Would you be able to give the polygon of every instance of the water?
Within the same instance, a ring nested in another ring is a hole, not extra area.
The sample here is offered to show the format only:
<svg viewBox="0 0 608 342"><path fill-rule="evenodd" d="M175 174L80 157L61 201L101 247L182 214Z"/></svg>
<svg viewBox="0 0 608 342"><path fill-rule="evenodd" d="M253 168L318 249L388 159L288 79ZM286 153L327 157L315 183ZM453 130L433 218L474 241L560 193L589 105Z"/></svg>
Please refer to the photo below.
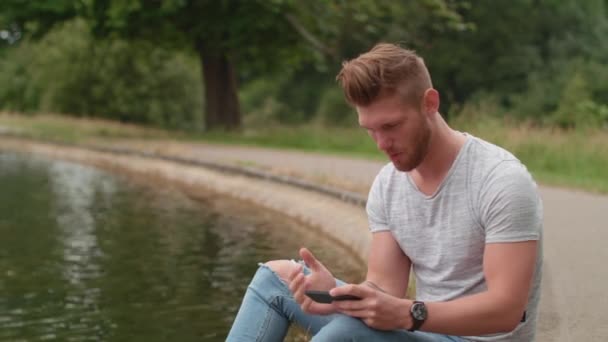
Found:
<svg viewBox="0 0 608 342"><path fill-rule="evenodd" d="M280 258L296 258L299 246L309 246L338 276L356 282L363 277L361 266L346 252L325 241L314 231L280 215L260 209L250 204L199 192L194 199L167 184L150 184L79 165L16 154L0 152L0 341L222 341L226 336L248 282L257 268L257 262Z"/></svg>

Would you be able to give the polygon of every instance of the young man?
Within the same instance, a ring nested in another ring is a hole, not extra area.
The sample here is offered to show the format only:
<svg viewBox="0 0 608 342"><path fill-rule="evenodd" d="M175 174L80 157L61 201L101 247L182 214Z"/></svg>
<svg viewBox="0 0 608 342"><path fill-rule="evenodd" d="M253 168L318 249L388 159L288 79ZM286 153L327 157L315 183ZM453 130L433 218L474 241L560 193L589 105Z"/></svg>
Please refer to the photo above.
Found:
<svg viewBox="0 0 608 342"><path fill-rule="evenodd" d="M478 138L451 129L438 113L439 98L422 59L412 52L391 44L379 44L370 51L344 64L337 78L343 88L347 101L356 108L360 124L391 161L378 174L369 193L367 210L372 238L366 281L361 284L345 284L338 280L306 249L299 251L307 266L284 260L272 261L262 265L252 280L229 336L228 341L281 341L292 321L311 333L316 341L533 341L540 291L542 256L542 207L535 183L526 169L511 153ZM331 296L352 295L362 299L321 304L314 302L304 294L305 289L330 290ZM416 300L405 299L411 267L416 277Z"/></svg>

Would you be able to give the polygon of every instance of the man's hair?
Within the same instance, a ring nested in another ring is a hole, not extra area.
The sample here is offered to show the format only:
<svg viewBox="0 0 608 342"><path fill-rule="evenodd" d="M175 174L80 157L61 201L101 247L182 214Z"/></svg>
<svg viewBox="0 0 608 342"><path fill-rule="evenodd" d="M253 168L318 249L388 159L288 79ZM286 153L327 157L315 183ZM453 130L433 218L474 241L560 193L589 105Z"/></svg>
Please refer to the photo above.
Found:
<svg viewBox="0 0 608 342"><path fill-rule="evenodd" d="M379 43L369 51L352 60L343 62L341 70L336 78L343 89L345 97L348 103L354 106L367 106L382 96L398 93L404 102L415 106L419 105L425 91L432 86L431 78L422 58L412 51L393 44Z"/></svg>

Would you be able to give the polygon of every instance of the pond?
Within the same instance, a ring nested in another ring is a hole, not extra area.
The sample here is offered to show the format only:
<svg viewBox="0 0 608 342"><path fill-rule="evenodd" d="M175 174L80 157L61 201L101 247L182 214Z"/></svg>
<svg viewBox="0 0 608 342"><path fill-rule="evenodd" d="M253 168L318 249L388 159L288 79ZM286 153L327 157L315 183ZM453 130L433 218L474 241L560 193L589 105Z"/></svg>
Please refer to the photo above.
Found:
<svg viewBox="0 0 608 342"><path fill-rule="evenodd" d="M169 184L139 180L81 165L0 151L0 341L224 341L247 285L259 262L279 258L296 258L299 246L308 246L339 276L348 281L360 281L364 275L362 267L347 251L324 239L317 231L277 213L264 210L252 204L199 191L193 196Z"/></svg>

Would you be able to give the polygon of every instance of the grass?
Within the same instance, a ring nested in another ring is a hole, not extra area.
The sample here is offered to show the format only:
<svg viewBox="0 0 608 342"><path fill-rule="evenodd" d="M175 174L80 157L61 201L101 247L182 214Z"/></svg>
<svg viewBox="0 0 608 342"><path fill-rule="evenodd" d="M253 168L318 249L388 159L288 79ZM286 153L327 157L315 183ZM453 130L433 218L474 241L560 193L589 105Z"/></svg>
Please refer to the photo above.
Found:
<svg viewBox="0 0 608 342"><path fill-rule="evenodd" d="M378 152L374 144L369 138L365 132L357 128L329 127L314 125L286 126L274 125L262 128L248 128L239 133L223 132L212 132L192 137L208 142L213 142L233 144L243 144L267 147L290 149L328 153L376 158L384 158Z"/></svg>
<svg viewBox="0 0 608 342"><path fill-rule="evenodd" d="M119 138L160 139L229 144L251 145L267 147L291 149L378 159L384 158L364 131L353 127L347 128L325 127L316 125L296 126L270 126L262 128L248 128L239 133L221 132L211 132L203 134L192 134L167 131L97 119L78 119L52 115L28 116L0 113L0 128L4 127L32 137L77 143L92 138L114 139ZM504 147L514 153L528 168L540 183L603 193L608 193L608 132L604 130L568 131L517 124L502 120L462 116L451 123L455 128L472 134Z"/></svg>
<svg viewBox="0 0 608 342"><path fill-rule="evenodd" d="M88 138L129 138L152 139L177 138L179 134L161 130L129 124L119 123L112 121L100 119L68 117L54 114L36 115L19 115L14 113L0 112L0 128L4 127L7 130L20 134L36 138L75 143L84 141Z"/></svg>

